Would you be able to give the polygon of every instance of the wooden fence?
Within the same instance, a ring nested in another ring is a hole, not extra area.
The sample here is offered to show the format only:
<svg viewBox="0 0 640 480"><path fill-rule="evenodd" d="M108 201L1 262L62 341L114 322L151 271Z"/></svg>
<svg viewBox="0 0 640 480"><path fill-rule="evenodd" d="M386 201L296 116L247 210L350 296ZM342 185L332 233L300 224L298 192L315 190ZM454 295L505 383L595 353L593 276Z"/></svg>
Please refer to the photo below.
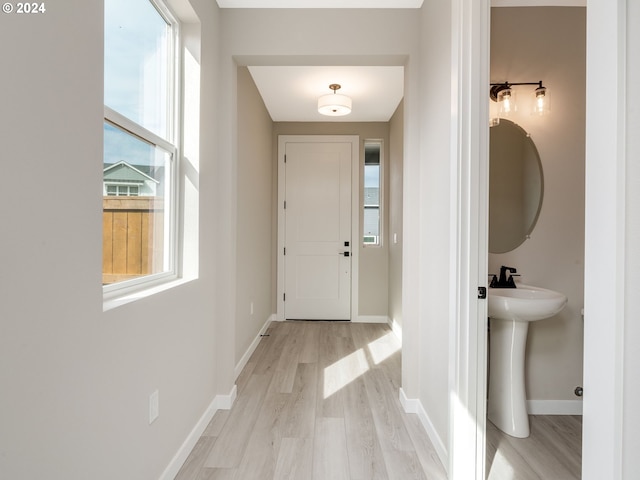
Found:
<svg viewBox="0 0 640 480"><path fill-rule="evenodd" d="M163 199L158 197L130 197L104 196L103 201L103 285L138 277L162 271L163 264L164 234L164 206Z"/></svg>

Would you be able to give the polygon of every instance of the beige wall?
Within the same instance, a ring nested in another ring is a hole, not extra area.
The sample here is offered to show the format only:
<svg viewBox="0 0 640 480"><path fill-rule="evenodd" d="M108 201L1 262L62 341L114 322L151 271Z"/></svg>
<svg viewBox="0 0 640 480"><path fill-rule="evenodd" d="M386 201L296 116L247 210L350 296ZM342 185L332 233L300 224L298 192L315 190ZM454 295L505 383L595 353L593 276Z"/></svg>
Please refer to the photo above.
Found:
<svg viewBox="0 0 640 480"><path fill-rule="evenodd" d="M389 317L393 325L402 328L402 253L403 231L402 211L403 179L403 145L404 123L404 102L402 101L396 110L390 121L389 134L389 159L386 171L389 178L389 185L387 190L388 206L387 212L389 223L387 244L389 245L389 287L388 291Z"/></svg>
<svg viewBox="0 0 640 480"><path fill-rule="evenodd" d="M423 4L421 15L421 51L419 65L419 96L413 103L405 97L405 130L403 206L403 388L409 398L418 398L427 414L437 438L432 438L440 455L447 455L449 443L450 381L449 377L450 329L456 314L454 304L452 257L455 253L457 239L451 227L451 202L455 192L451 159L452 111L451 107L452 59L451 2L447 0L432 0ZM414 134L420 138L418 148L407 140Z"/></svg>
<svg viewBox="0 0 640 480"><path fill-rule="evenodd" d="M360 317L373 316L388 317L388 268L389 240L385 238L381 247L363 247L360 241L353 239L359 246L359 264L358 313ZM368 139L382 139L384 148L384 159L389 159L389 124L385 122L335 122L317 123L295 122L275 122L273 131L274 135L273 144L273 158L277 160L277 136L282 135L358 135L360 139L360 170L362 179L364 164L364 141ZM383 233L386 237L389 223L388 206L388 196L384 196L383 214L384 218ZM385 191L389 189L389 175L384 175ZM363 216L362 210L358 221L362 232ZM363 195L363 185L360 181L360 199Z"/></svg>
<svg viewBox="0 0 640 480"><path fill-rule="evenodd" d="M187 172L200 202L198 277L179 286L104 312L101 283L102 231L101 225L103 130L103 2L65 1L48 7L45 15L4 15L0 20L0 48L5 67L13 73L2 80L2 88L13 93L4 96L0 124L3 140L3 178L29 179L29 189L43 195L24 195L23 181L4 182L0 218L12 228L3 229L0 252L3 273L0 280L0 476L17 480L40 478L57 479L129 480L158 479L218 392L228 392L232 384L222 385L217 354L234 334L220 336L225 330L215 289L221 272L219 258L229 254L220 249L216 208L218 158L216 132L218 128L218 11L214 1L191 1L202 25L188 28L189 34L202 35L202 48L192 51L202 77L197 119L207 128L196 147L200 162ZM150 426L148 422L150 393L159 390L160 417ZM48 195L52 185L73 185ZM200 132L190 131L197 139Z"/></svg>
<svg viewBox="0 0 640 480"><path fill-rule="evenodd" d="M552 111L548 117L533 117L523 111L518 111L513 120L531 134L540 154L544 175L544 198L539 220L529 240L512 252L489 256L489 273L497 272L502 264L517 267L522 282L564 292L568 298L568 306L553 318L530 324L527 351L527 397L531 400L577 400L573 393L575 387L582 384L583 326L581 311L584 305L584 267L585 85L585 29L586 9L574 7L492 8L491 65L491 82L529 82L541 80L548 87ZM532 90L528 87L516 87L519 98L526 97Z"/></svg>
<svg viewBox="0 0 640 480"><path fill-rule="evenodd" d="M272 256L276 244L272 242L273 232L277 230L273 224L272 207L274 170L272 132L273 123L247 68L238 67L238 147L237 170L237 244L236 273L237 277L236 300L236 330L235 359L236 365L248 349L260 330L274 311L271 285L275 277L275 270L272 266Z"/></svg>

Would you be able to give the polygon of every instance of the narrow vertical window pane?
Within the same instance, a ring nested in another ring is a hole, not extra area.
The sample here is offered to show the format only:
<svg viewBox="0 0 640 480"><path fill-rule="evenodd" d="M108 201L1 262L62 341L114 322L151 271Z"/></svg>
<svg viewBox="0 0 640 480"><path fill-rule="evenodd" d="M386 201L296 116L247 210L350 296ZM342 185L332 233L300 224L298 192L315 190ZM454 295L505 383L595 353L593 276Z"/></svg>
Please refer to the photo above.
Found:
<svg viewBox="0 0 640 480"><path fill-rule="evenodd" d="M105 4L105 105L163 138L167 138L168 134L169 77L170 73L169 63L170 27L149 0L107 0Z"/></svg>
<svg viewBox="0 0 640 480"><path fill-rule="evenodd" d="M380 220L381 174L380 163L381 143L365 143L364 187L364 196L363 200L364 210L364 216L363 245L380 245Z"/></svg>
<svg viewBox="0 0 640 480"><path fill-rule="evenodd" d="M105 122L104 131L104 151L103 180L104 184L103 211L103 285L170 271L168 236L167 231L170 224L169 210L171 167L171 155L158 146L145 142L123 130Z"/></svg>

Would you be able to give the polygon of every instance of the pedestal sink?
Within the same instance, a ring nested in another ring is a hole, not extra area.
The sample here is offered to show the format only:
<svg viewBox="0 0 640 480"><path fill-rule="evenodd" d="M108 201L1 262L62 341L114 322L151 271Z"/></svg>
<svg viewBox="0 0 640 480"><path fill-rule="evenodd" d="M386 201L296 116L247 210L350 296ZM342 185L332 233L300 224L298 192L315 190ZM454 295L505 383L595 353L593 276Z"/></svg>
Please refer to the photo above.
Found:
<svg viewBox="0 0 640 480"><path fill-rule="evenodd" d="M488 313L491 320L490 343L488 417L491 422L502 431L514 437L525 438L529 436L529 424L526 403L525 381L524 374L526 342L529 322L548 318L560 312L567 303L567 297L561 293L546 289L527 285L518 285L517 288L488 288Z"/></svg>

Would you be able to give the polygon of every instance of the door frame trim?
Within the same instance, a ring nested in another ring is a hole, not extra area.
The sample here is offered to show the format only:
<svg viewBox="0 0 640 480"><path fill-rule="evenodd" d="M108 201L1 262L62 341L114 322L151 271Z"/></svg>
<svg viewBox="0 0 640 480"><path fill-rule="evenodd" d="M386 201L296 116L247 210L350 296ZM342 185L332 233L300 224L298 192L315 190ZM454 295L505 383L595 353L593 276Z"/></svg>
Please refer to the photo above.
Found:
<svg viewBox="0 0 640 480"><path fill-rule="evenodd" d="M285 321L284 286L285 282L284 242L285 236L285 218L284 203L285 195L284 160L286 143L350 143L352 148L351 153L351 173L352 177L351 206L352 213L351 222L351 300L350 312L352 321L358 318L359 257L361 248L360 240L360 217L359 212L360 199L359 195L360 173L360 138L356 135L278 135L278 162L277 177L278 187L277 210L277 264L276 321Z"/></svg>
<svg viewBox="0 0 640 480"><path fill-rule="evenodd" d="M451 238L456 240L450 287L453 318L450 324L449 365L449 442L448 475L451 480L484 480L485 474L486 440L487 346L487 300L478 300L477 286L487 286L488 250L488 197L489 109L485 87L489 82L490 22L490 0L455 0L452 4L452 38L453 112L451 128L451 206Z"/></svg>

